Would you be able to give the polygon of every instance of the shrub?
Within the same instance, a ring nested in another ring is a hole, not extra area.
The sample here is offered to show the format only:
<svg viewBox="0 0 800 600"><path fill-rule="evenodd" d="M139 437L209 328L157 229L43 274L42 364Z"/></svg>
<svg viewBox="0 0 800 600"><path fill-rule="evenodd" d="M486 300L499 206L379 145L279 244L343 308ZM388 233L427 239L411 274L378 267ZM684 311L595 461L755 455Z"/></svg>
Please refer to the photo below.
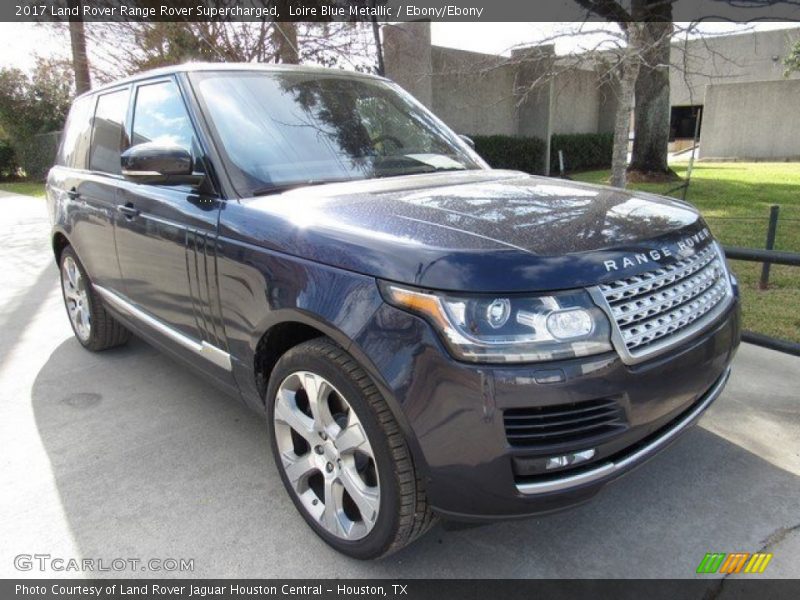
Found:
<svg viewBox="0 0 800 600"><path fill-rule="evenodd" d="M475 143L475 149L480 156L484 158L492 168L518 170L533 174L543 174L546 149L546 145L544 141L538 138L501 135L494 135L486 136L477 135L471 136Z"/></svg>
<svg viewBox="0 0 800 600"><path fill-rule="evenodd" d="M0 140L0 180L12 178L16 175L17 167L14 150L8 142L4 140Z"/></svg>
<svg viewBox="0 0 800 600"><path fill-rule="evenodd" d="M562 151L564 156L565 170L570 172L599 168L609 168L611 165L613 145L613 133L608 133L588 134L554 134L551 138L551 172L557 175L559 168L558 150Z"/></svg>
<svg viewBox="0 0 800 600"><path fill-rule="evenodd" d="M48 61L39 59L33 72L28 74L17 68L0 68L0 126L14 151L16 161L29 179L42 181L54 160L59 136L58 131L63 127L72 97L72 74L68 63L61 61Z"/></svg>
<svg viewBox="0 0 800 600"><path fill-rule="evenodd" d="M72 98L72 74L68 65L60 61L47 61L40 59L32 73L28 74L17 68L0 68L0 126L3 130L7 139L15 144L33 135L62 129Z"/></svg>
<svg viewBox="0 0 800 600"><path fill-rule="evenodd" d="M55 161L61 132L51 132L47 133L34 135L16 147L18 162L25 174L26 178L32 181L45 181L48 172Z"/></svg>

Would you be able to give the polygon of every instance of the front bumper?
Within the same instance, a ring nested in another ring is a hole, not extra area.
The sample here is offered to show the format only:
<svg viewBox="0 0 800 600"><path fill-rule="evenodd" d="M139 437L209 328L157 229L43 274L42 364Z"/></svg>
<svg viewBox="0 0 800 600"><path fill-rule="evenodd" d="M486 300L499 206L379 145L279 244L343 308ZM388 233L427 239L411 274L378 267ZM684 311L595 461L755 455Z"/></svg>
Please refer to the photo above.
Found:
<svg viewBox="0 0 800 600"><path fill-rule="evenodd" d="M595 467L576 473L537 482L519 483L516 487L519 492L526 495L534 495L573 489L582 486L614 478L643 462L668 445L679 435L698 420L703 413L721 394L729 378L731 370L728 366L709 391L685 414L646 441L633 447L630 452Z"/></svg>
<svg viewBox="0 0 800 600"><path fill-rule="evenodd" d="M635 365L625 365L615 353L533 365L471 365L452 360L429 325L422 319L384 304L354 341L352 351L361 357L386 396L390 399L411 446L418 467L426 477L428 497L438 514L454 520L479 521L520 517L559 510L588 500L607 483L655 455L694 423L723 390L740 337L739 301L696 336L668 353ZM504 416L509 411L588 406L601 400L617 407L624 425L602 436L564 441L549 446L521 447L511 442ZM546 471L542 467L547 457L594 449L594 457L578 466Z"/></svg>

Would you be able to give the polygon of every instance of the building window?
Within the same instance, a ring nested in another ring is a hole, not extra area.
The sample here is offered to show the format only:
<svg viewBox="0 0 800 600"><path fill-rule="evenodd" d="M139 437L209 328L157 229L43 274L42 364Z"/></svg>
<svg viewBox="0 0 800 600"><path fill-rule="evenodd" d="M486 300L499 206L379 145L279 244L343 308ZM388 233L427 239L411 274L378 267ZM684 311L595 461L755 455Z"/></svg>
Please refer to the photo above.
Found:
<svg viewBox="0 0 800 600"><path fill-rule="evenodd" d="M690 106L674 106L671 108L670 127L670 142L679 139L693 139L695 135L695 131L698 119L699 118L702 124L702 112L701 114L702 105L694 105ZM697 131L699 135L699 129Z"/></svg>

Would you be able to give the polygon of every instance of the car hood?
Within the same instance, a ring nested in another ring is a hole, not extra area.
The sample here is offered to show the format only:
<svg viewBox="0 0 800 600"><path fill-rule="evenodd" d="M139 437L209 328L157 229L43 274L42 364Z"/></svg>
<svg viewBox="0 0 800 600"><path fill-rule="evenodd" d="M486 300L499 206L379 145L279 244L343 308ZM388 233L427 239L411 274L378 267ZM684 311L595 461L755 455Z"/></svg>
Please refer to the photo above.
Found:
<svg viewBox="0 0 800 600"><path fill-rule="evenodd" d="M232 224L227 233L286 253L388 279L436 289L483 291L517 291L585 286L655 268L653 263L673 261L680 250L679 241L707 230L697 211L685 203L663 197L509 171L482 170L371 180L306 187L283 193L245 200L237 208L223 217L223 225ZM643 252L650 258L626 264L625 256ZM239 209L246 213L247 223L235 224ZM706 234L696 239L701 246Z"/></svg>

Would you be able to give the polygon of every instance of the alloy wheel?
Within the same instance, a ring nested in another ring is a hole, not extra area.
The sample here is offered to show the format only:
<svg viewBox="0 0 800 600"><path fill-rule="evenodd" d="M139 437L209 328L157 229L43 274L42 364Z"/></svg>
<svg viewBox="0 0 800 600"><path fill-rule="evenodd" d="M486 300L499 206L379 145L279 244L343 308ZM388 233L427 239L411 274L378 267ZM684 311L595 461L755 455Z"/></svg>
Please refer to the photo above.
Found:
<svg viewBox="0 0 800 600"><path fill-rule="evenodd" d="M298 371L285 378L278 389L274 405L274 421L276 441L283 469L292 489L307 512L331 535L344 540L358 540L369 534L377 520L380 501L380 488L375 457L361 421L345 397L326 379L312 372Z"/></svg>
<svg viewBox="0 0 800 600"><path fill-rule="evenodd" d="M66 256L62 264L62 286L66 305L70 320L76 333L81 340L85 342L89 340L91 333L91 314L88 295L85 281L75 261L71 256Z"/></svg>

